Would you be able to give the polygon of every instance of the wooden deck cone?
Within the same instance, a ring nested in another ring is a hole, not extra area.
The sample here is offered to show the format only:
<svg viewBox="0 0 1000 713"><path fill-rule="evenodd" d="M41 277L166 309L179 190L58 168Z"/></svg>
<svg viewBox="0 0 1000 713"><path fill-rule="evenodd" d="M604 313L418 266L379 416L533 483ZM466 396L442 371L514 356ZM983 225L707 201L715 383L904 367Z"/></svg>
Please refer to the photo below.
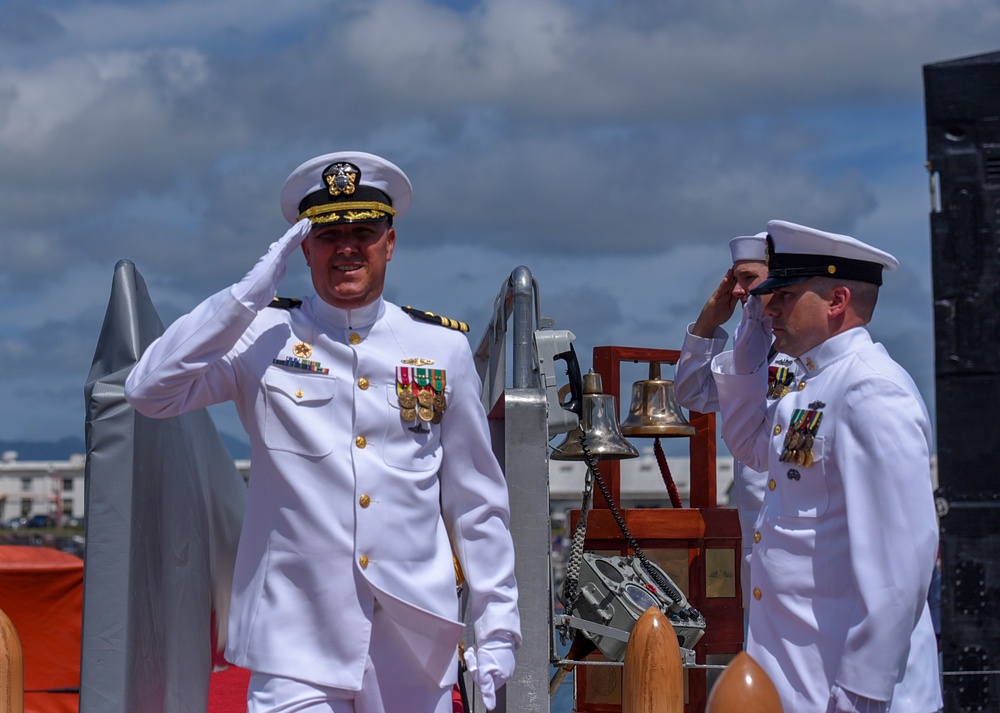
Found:
<svg viewBox="0 0 1000 713"><path fill-rule="evenodd" d="M21 643L13 623L6 613L0 610L0 713L23 713L23 657Z"/></svg>
<svg viewBox="0 0 1000 713"><path fill-rule="evenodd" d="M783 708L775 686L768 675L752 657L745 652L740 652L730 663L716 681L708 698L705 713L783 713Z"/></svg>
<svg viewBox="0 0 1000 713"><path fill-rule="evenodd" d="M676 634L673 627L658 609L651 607L639 617L631 632L624 662L624 684L622 713L682 713L684 708L683 691L682 660Z"/></svg>

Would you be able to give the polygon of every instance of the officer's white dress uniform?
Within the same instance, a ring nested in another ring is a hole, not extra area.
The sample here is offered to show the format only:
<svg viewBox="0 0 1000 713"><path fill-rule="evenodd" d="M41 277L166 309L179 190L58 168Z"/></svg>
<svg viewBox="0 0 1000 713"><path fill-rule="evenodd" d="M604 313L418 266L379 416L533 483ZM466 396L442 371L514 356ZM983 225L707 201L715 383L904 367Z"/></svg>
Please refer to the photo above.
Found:
<svg viewBox="0 0 1000 713"><path fill-rule="evenodd" d="M748 651L774 681L786 711L825 713L834 684L872 700L889 701L892 713L931 713L941 707L936 644L926 599L939 541L930 480L931 432L927 410L912 379L861 326L836 335L798 357L799 382L785 397L769 404L764 399L766 368L747 375L734 374L731 351L712 362L722 410L724 440L739 459L770 474L755 537L751 572L754 601L750 609ZM809 462L782 461L788 430L819 414ZM802 227L771 221L770 234Z"/></svg>
<svg viewBox="0 0 1000 713"><path fill-rule="evenodd" d="M417 319L382 299L356 310L339 309L312 295L294 307L255 309L236 297L236 286L215 294L168 328L147 350L127 380L126 396L141 414L162 418L228 400L234 402L252 445L248 498L235 569L226 656L231 663L259 672L356 692L361 686L370 642L373 608L381 606L411 650L399 653L423 661L431 686L448 687L456 681L458 643L464 627L460 623L453 552L463 568L469 590L469 613L478 642L493 640L521 643L506 483L493 453L470 346L463 333ZM403 419L397 391L398 369L413 370L415 365L438 372L446 404L438 422Z"/></svg>

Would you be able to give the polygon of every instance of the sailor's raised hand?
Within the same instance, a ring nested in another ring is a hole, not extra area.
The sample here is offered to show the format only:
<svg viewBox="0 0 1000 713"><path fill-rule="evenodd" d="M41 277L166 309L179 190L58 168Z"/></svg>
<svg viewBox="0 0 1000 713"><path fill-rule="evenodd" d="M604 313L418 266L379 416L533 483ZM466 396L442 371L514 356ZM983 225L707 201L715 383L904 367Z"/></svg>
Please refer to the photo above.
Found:
<svg viewBox="0 0 1000 713"><path fill-rule="evenodd" d="M278 287L285 274L288 257L303 243L311 228L311 221L306 218L295 223L281 238L270 245L268 250L242 280L232 287L233 296L251 310L259 311L267 306L277 294Z"/></svg>

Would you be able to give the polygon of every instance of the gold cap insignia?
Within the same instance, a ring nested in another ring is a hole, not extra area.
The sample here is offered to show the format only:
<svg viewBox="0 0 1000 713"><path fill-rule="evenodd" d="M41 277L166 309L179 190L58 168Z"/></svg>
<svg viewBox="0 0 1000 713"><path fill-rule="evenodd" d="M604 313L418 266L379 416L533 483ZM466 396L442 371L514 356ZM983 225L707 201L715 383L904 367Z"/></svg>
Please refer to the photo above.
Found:
<svg viewBox="0 0 1000 713"><path fill-rule="evenodd" d="M324 172L323 177L328 187L328 191L331 196L350 195L354 193L360 176L360 171L357 166L346 162L338 162L330 165Z"/></svg>

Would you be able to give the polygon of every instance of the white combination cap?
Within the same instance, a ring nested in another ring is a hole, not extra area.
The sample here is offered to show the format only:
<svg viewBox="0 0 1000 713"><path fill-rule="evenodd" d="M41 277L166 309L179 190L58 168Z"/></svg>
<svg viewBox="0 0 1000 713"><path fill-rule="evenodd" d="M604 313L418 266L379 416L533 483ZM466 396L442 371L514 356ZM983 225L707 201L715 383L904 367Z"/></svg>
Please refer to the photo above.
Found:
<svg viewBox="0 0 1000 713"><path fill-rule="evenodd" d="M767 223L768 269L768 278L752 290L752 294L767 294L777 288L797 284L813 277L822 276L867 282L882 285L882 270L895 270L899 264L897 259L888 253L849 236L832 233L780 220L772 220Z"/></svg>
<svg viewBox="0 0 1000 713"><path fill-rule="evenodd" d="M310 159L294 170L284 183L280 198L282 214L290 224L309 217L313 224L329 224L383 221L402 216L411 204L412 187L408 178L396 165L374 154L354 151L345 151L326 154Z"/></svg>

